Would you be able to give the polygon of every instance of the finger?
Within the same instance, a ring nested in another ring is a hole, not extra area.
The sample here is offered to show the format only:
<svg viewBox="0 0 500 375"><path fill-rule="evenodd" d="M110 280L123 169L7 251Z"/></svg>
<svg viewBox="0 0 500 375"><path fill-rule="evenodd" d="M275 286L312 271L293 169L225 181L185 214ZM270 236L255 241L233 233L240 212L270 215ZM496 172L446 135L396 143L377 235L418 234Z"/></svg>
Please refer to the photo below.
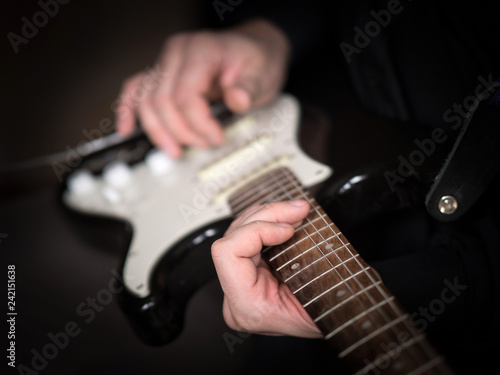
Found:
<svg viewBox="0 0 500 375"><path fill-rule="evenodd" d="M220 77L220 85L222 88L224 100L228 108L235 113L244 113L254 106L262 94L262 67L255 63L247 63L234 64L226 66Z"/></svg>
<svg viewBox="0 0 500 375"><path fill-rule="evenodd" d="M181 69L175 89L175 102L179 111L186 120L190 128L208 142L215 145L220 144L223 140L223 133L220 125L212 116L207 98L214 92L213 86L216 78L219 73L221 61L220 55L214 48L212 40L210 35L201 34L194 37L188 47L187 56Z"/></svg>
<svg viewBox="0 0 500 375"><path fill-rule="evenodd" d="M176 99L177 107L187 124L186 128L189 128L194 135L195 133L204 145L219 145L224 141L224 136L221 125L219 123L212 115L209 104L204 94L199 93L197 94L192 91L186 95L182 94ZM186 85L185 90L189 90Z"/></svg>
<svg viewBox="0 0 500 375"><path fill-rule="evenodd" d="M296 226L306 217L310 209L308 202L302 199L295 200L269 203L258 206L253 206L249 209L241 214L230 226L226 233L230 233L240 226L252 221L257 220L286 223Z"/></svg>
<svg viewBox="0 0 500 375"><path fill-rule="evenodd" d="M181 148L177 141L170 135L162 125L161 121L157 113L151 105L150 98L142 101L141 105L137 109L138 116L146 133L147 133L151 141L158 147L173 158L179 158L182 152Z"/></svg>
<svg viewBox="0 0 500 375"><path fill-rule="evenodd" d="M229 109L235 113L244 113L251 109L252 105L252 99L249 91L243 87L237 86L232 86L224 90L224 101Z"/></svg>
<svg viewBox="0 0 500 375"><path fill-rule="evenodd" d="M118 99L118 103L115 110L116 124L116 128L117 132L125 136L131 133L135 126L135 115L136 101L133 99L136 97L138 88L142 78L142 73L138 73L125 81L121 89Z"/></svg>
<svg viewBox="0 0 500 375"><path fill-rule="evenodd" d="M161 83L153 96L153 104L162 124L171 136L179 143L185 145L192 145L200 147L206 146L206 142L194 131L189 126L187 121L177 107L176 102L176 93L175 88L177 87L180 73L187 57L188 52L185 47L193 36L180 34L169 39L167 43L160 62L162 66L162 70L166 72L166 76Z"/></svg>
<svg viewBox="0 0 500 375"><path fill-rule="evenodd" d="M251 291L257 280L259 270L256 266L253 257L260 253L262 246L270 246L279 244L284 242L292 236L294 231L290 225L281 223L273 223L262 221L253 221L240 227L230 234L214 242L212 246L212 256L217 273L223 290L229 299L235 298L245 300L245 298Z"/></svg>

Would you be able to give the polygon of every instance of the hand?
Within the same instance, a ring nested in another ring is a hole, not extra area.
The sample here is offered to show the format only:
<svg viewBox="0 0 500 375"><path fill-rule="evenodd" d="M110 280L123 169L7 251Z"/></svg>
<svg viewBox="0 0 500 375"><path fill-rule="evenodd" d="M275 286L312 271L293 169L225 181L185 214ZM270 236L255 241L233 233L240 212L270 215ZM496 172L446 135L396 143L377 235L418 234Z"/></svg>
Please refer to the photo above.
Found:
<svg viewBox="0 0 500 375"><path fill-rule="evenodd" d="M136 117L140 120L144 130L154 144L174 158L180 157L183 145L202 148L220 144L223 140L223 133L219 123L212 116L210 110L210 102L223 100L228 108L235 113L244 113L253 107L263 105L271 101L282 88L285 78L289 49L289 44L284 34L269 22L262 20L254 20L235 28L221 32L204 31L174 35L167 40L156 67L152 72L141 72L126 80L123 85L116 110L118 132L126 136L134 129Z"/></svg>
<svg viewBox="0 0 500 375"><path fill-rule="evenodd" d="M302 337L322 337L319 330L287 286L276 279L261 256L262 246L278 245L292 237L294 230L307 215L310 208L309 204L303 200L271 203L263 206L251 207L232 223L224 237L214 242L212 246L212 256L219 280L224 293L223 312L224 319L230 328L240 331L272 335L288 335Z"/></svg>

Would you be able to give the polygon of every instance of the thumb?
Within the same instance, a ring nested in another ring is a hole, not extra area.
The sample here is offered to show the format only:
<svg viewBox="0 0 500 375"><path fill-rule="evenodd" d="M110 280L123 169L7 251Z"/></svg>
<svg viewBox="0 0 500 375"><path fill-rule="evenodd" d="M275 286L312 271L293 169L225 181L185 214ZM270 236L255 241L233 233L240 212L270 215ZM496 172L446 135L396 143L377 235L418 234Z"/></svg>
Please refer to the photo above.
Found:
<svg viewBox="0 0 500 375"><path fill-rule="evenodd" d="M223 97L224 95L224 101L229 110L236 113L244 113L248 111L252 106L252 101L250 93L245 88L238 86L233 86L224 90Z"/></svg>
<svg viewBox="0 0 500 375"><path fill-rule="evenodd" d="M226 105L230 110L236 113L244 113L251 109L255 104L258 94L258 82L257 78L247 77L240 77L230 84L223 88L223 98Z"/></svg>

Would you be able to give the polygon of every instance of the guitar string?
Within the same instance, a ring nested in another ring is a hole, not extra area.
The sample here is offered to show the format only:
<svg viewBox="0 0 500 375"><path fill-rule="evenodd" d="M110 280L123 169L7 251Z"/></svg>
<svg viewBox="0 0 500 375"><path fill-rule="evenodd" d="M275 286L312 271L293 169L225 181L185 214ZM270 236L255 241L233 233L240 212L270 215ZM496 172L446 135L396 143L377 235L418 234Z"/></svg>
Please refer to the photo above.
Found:
<svg viewBox="0 0 500 375"><path fill-rule="evenodd" d="M255 184L256 185L254 189L252 189L252 187L246 189L240 192L244 194L239 194L237 197L236 201L241 199L245 197L244 196L245 194L249 194L254 190L259 187L260 181L256 181ZM254 204L259 201L262 202L262 200L266 201L268 196L273 194L269 193L264 196L260 195L255 196L253 202ZM370 278L373 283L373 279L371 275L366 272L366 268L362 267L358 260L356 258L357 264L361 267L362 271ZM342 261L336 251L334 255L338 258L351 275L352 275L352 273L350 269L345 265L344 265L345 261ZM351 254L351 258L354 258L349 248L344 244L342 239L340 237L339 240L342 244L342 248L343 247ZM377 284L377 288L386 301L387 300L387 296L382 291L378 285ZM401 312L398 314L392 302L390 301L389 300L389 304L395 312L399 315L401 315ZM313 223L309 223L316 231L322 238L323 236L319 232ZM330 227L330 228L335 235L337 233L331 228L329 223L323 218L325 222L326 226ZM360 284L358 279L354 278L357 283ZM410 332L414 335L416 334L411 329ZM305 198L311 203L309 199L306 196ZM293 181L288 177L288 178L293 184ZM408 322L404 322L406 326ZM370 298L373 302L373 300L370 295ZM428 353L427 354L428 356L432 356ZM385 310L382 310L384 313L385 314ZM265 193L265 189L263 189L264 191ZM336 273L338 274L338 270ZM428 351L426 350L424 349L424 351ZM266 188L269 189L269 187ZM242 200L245 201L245 199ZM316 209L316 207L313 208ZM259 180L261 179L256 179ZM292 197L295 198L297 197ZM411 327L406 327L409 328Z"/></svg>
<svg viewBox="0 0 500 375"><path fill-rule="evenodd" d="M351 256L351 258L344 261L340 258L336 252L334 253L341 262L341 263L352 276L352 273L350 269L345 265L345 262L349 260L354 258L353 254L352 253L348 247L344 244L343 245L347 251L348 251ZM316 211L320 217L320 219L325 219L318 213L317 208L303 192L295 186L295 190L299 192L299 197L301 193L303 195L302 196L306 198L306 199ZM358 298L352 291L348 284L346 284L344 278L338 273L337 269L336 271L337 274L344 283L350 290L352 295L357 299L359 303L363 306L364 304L360 302ZM275 182L271 186L278 184L279 185L281 190L284 190L283 184L280 184L281 181L276 181L275 175L271 173L271 175L273 178ZM260 183L261 184L263 183L259 180L252 189L246 189L246 190L251 192L253 190L258 189ZM309 224L307 225L311 225L322 238L323 236L318 231L314 224L308 220ZM325 258L330 264L333 268L334 268L330 261L329 260L321 250L318 245L317 249L318 248ZM330 228L331 231L335 234L337 234L326 220L325 221L326 226ZM362 271L366 273L367 268L363 267L358 260L358 264L360 265ZM284 178L288 177L288 180L291 181L292 185L295 185L294 181L288 176L285 175ZM387 296L383 295L386 294L381 292L377 284L377 290L378 288L382 296L384 296L385 300L387 300ZM354 277L355 280L360 286L362 291L365 292L364 288L360 285L359 280L355 279ZM284 196L288 195L289 198L291 198L288 192L285 189L285 193L280 195ZM367 317L370 321L372 319L368 314ZM368 277L373 280L371 276L372 275L367 274ZM264 198L270 197L268 196L272 194L267 194ZM343 241L340 237L339 239L342 244L344 242ZM277 200L282 197L275 197L275 200ZM373 297L372 299L370 295L370 298L373 304ZM311 239L312 242L315 243L315 241ZM309 234L307 232L308 237L310 238ZM392 327L393 332L394 331L394 327ZM289 182L286 186L290 185ZM329 254L333 252L329 252L328 254ZM261 195L260 198L263 198ZM385 312L384 310L384 314L385 316ZM387 320L386 318L383 320ZM411 353L407 353L410 354L411 357ZM419 363L419 361L416 362ZM260 180L262 179L257 179Z"/></svg>
<svg viewBox="0 0 500 375"><path fill-rule="evenodd" d="M245 203L246 195L252 192L255 187L259 187L262 183L263 177L257 178L251 181L238 191L239 195L231 197L231 203L234 205L238 205L240 201L244 201L241 203ZM262 163L262 169L270 166L277 161L277 157ZM246 176L251 176L253 172L249 172ZM244 178L239 179L244 181Z"/></svg>
<svg viewBox="0 0 500 375"><path fill-rule="evenodd" d="M346 246L343 242L342 238L339 238L343 246L358 265L376 288L387 303L396 313L398 317L404 316L399 309L394 309L394 306L388 296L383 289L381 289L379 285L368 272L370 267L366 268L361 264L358 257L355 257L350 248ZM373 305L375 306L378 304L370 294L366 293L365 289L361 284L357 277L354 277L354 280L365 294ZM390 323L394 320L388 317L386 311L381 305L382 309L378 308L377 309L385 322ZM289 171L285 170L285 174L286 174L289 180L296 180L295 176ZM304 193L304 196L312 206L314 206L316 210L317 207ZM324 218L323 219L325 222L331 229L333 233L337 233ZM351 269L346 266L346 268L350 275L353 276ZM296 189L301 190L300 184L293 182L297 184ZM342 260L336 252L334 255L342 262ZM393 326L388 327L395 333L395 327ZM365 305L358 298L358 302L363 306ZM369 320L373 319L368 315ZM322 238L324 236L320 233L319 233ZM379 333L383 333L385 330Z"/></svg>
<svg viewBox="0 0 500 375"><path fill-rule="evenodd" d="M252 190L248 190L245 194L251 196L245 201L239 203L235 205L235 202L232 201L231 203L235 212L240 212L258 202L262 203L267 201L267 197L273 194L273 190L274 184L270 185L270 186L263 189L256 189L259 187L257 186Z"/></svg>
<svg viewBox="0 0 500 375"><path fill-rule="evenodd" d="M376 284L374 278L366 271L372 267L364 268L359 261L358 257L354 257L350 249L344 244L343 246L355 260L364 272L379 291L386 301L388 297L385 291L381 289L379 284ZM301 189L301 185L296 181L296 177L287 169L283 168L284 173L291 182L295 185L296 189L300 191L306 200L313 206L314 204ZM409 325L408 319L404 319L403 323L409 333L411 333L413 337L418 337L421 333L415 331L414 328ZM389 299L388 304L399 317L406 315ZM429 359L436 357L435 353L429 353L428 349L428 345L424 347L422 343L419 341L420 345ZM411 357L419 354L417 353L411 353L412 349L406 350ZM354 279L362 289L364 289L357 278L355 276ZM384 320L387 320L387 316L384 309L382 309ZM391 325L390 329L397 335L395 331L395 327ZM346 265L346 268L351 275L352 276L351 270ZM330 226L330 225L323 216L326 225ZM343 262L336 252L335 254L341 262ZM373 298L369 295L369 299L373 302ZM416 360L417 364L422 362L414 358ZM336 233L334 229L331 227L332 232ZM339 240L343 243L343 241L339 236ZM314 207L317 212L317 208L315 205ZM323 237L321 233L318 234Z"/></svg>
<svg viewBox="0 0 500 375"><path fill-rule="evenodd" d="M349 273L354 280L360 288L368 298L373 307L379 305L373 298L365 289L358 279L354 276L350 268L345 263L349 260L355 258L356 263L357 262L361 269L368 277L379 291L383 298L386 303L390 303L387 294L380 290L379 285L375 283L374 279L367 272L370 267L367 268L362 266L358 259L358 257L354 257L354 255L341 238L338 238L344 247L350 255L350 259L343 260L336 251L333 253ZM316 211L320 216L320 214L315 203L312 202L307 195L303 192L301 188L294 180L294 178L290 177L291 173L285 169L284 171L285 176L294 184L296 189L301 192L303 196L311 205ZM366 311L366 305L360 300L359 296L354 293L351 288L346 282L344 278L337 272L346 287L350 290L351 294ZM384 309L380 310L380 306L376 308L379 313L382 317L384 321L388 324L392 323L394 320L389 318L386 313ZM366 319L373 325L373 318L371 314L366 314ZM390 325L389 329L393 331L393 333L397 335L394 325ZM330 228L333 233L337 233L324 218L323 219ZM319 246L317 247L323 255L333 267L333 266L329 260L325 255ZM358 343L355 343L350 346L356 348L360 346L354 346ZM323 239L325 241L322 234L318 233ZM400 318L403 314L399 313L398 315ZM384 329L381 333L381 334L388 330ZM410 358L412 353L407 353L410 354ZM328 252L329 254L333 252ZM376 332L377 330L372 331Z"/></svg>
<svg viewBox="0 0 500 375"><path fill-rule="evenodd" d="M325 254L321 248L317 245L315 240L310 237L309 233L306 232L307 236L311 239L312 243L316 245L316 247L322 255L321 257L325 259L330 265L332 270L335 270L336 273L345 286L348 288L351 293L351 295L355 295L350 285L346 283L346 281L343 276L339 272L336 266L333 265L330 260L327 256L333 253L337 256L337 258L350 274L352 274L349 269L345 264L349 259L344 260L339 257L336 251L330 251ZM311 207L318 215L318 216L322 216L307 195L298 188L296 184L292 183L297 191L299 191L303 198L309 203ZM316 231L320 236L324 240L323 236L318 232L316 227L306 216L306 219L308 222ZM335 235L337 233L330 227L325 220L325 223L330 229ZM288 178L288 180L292 180L287 175L283 173L283 178ZM357 299L361 306L365 305L357 298ZM343 243L343 241L339 238L340 242ZM351 253L351 258L354 256ZM361 267L362 269L365 267Z"/></svg>

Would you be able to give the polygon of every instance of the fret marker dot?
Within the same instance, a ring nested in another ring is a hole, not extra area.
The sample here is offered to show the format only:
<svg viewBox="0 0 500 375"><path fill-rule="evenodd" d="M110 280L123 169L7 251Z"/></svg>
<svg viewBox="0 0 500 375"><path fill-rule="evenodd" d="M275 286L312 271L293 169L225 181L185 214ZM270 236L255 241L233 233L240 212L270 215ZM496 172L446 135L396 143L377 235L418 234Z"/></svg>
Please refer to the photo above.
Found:
<svg viewBox="0 0 500 375"><path fill-rule="evenodd" d="M361 326L361 328L366 329L370 328L372 324L371 323L370 321L365 321Z"/></svg>
<svg viewBox="0 0 500 375"><path fill-rule="evenodd" d="M297 269L299 267L299 263L296 263L292 265L291 268L293 270Z"/></svg>
<svg viewBox="0 0 500 375"><path fill-rule="evenodd" d="M345 295L346 291L344 290L339 290L336 294L337 297L343 297L341 296Z"/></svg>
<svg viewBox="0 0 500 375"><path fill-rule="evenodd" d="M328 250L333 248L333 244L329 243L325 246L326 250L327 248Z"/></svg>

